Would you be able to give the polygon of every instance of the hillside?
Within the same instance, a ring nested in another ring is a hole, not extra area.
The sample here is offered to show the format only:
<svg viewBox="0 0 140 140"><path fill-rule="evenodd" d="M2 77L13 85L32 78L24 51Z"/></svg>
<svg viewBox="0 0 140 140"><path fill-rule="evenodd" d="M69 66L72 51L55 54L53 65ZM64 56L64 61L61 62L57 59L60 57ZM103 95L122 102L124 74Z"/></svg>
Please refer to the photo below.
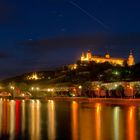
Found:
<svg viewBox="0 0 140 140"><path fill-rule="evenodd" d="M114 66L106 62L106 63L99 64L94 62L86 63L82 63L78 61L76 69L72 69L72 70L67 66L62 67L55 69L52 71L42 71L36 72L38 79L28 79L35 73L27 73L1 81L4 85L6 85L12 82L18 83L35 84L43 84L41 85L47 84L51 84L64 83L69 82L75 84L82 84L87 81L101 81L105 82L124 81L129 81L140 80L140 63L137 64L131 67L125 66L126 67L122 67L118 65Z"/></svg>

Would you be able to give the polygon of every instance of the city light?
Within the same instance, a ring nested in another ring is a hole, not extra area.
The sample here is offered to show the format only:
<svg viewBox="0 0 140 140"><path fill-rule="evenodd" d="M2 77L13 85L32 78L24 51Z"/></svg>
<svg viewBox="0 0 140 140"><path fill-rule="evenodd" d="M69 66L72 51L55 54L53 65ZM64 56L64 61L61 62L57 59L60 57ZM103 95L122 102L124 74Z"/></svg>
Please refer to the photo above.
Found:
<svg viewBox="0 0 140 140"><path fill-rule="evenodd" d="M50 89L47 89L48 92L50 92Z"/></svg>
<svg viewBox="0 0 140 140"><path fill-rule="evenodd" d="M114 75L118 75L121 74L117 71L114 71L113 73Z"/></svg>
<svg viewBox="0 0 140 140"><path fill-rule="evenodd" d="M13 91L15 88L14 86L10 86L10 87Z"/></svg>
<svg viewBox="0 0 140 140"><path fill-rule="evenodd" d="M38 87L31 87L31 90L34 91L39 91L41 89Z"/></svg>
<svg viewBox="0 0 140 140"><path fill-rule="evenodd" d="M39 87L36 87L36 90L39 90Z"/></svg>
<svg viewBox="0 0 140 140"><path fill-rule="evenodd" d="M43 78L44 77L39 77L35 71L32 75L28 75L27 78L29 80L39 80Z"/></svg>
<svg viewBox="0 0 140 140"><path fill-rule="evenodd" d="M73 94L72 93L72 97L75 97L77 95Z"/></svg>
<svg viewBox="0 0 140 140"><path fill-rule="evenodd" d="M82 86L80 84L78 88L81 89L82 89Z"/></svg>
<svg viewBox="0 0 140 140"><path fill-rule="evenodd" d="M52 88L48 88L47 91L49 92L53 92L55 90Z"/></svg>
<svg viewBox="0 0 140 140"><path fill-rule="evenodd" d="M115 87L118 87L117 83L116 85L115 83Z"/></svg>

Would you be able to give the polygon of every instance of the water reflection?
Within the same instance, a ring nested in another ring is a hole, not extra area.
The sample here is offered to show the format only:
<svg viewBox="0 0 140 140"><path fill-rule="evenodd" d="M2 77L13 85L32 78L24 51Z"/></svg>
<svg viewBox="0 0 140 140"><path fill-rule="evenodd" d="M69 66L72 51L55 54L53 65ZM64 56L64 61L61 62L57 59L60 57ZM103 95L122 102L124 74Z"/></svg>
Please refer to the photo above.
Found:
<svg viewBox="0 0 140 140"><path fill-rule="evenodd" d="M29 131L30 139L33 140L39 140L40 138L40 120L41 122L40 113L40 105L41 107L40 102L39 100L31 100L30 104L29 105L30 109L29 110L29 114L28 118L30 118L29 122L27 123L30 123L29 127Z"/></svg>
<svg viewBox="0 0 140 140"><path fill-rule="evenodd" d="M119 124L120 119L119 121L120 117L119 119L120 115L119 117L120 113L119 115L120 111L120 107L115 107L114 110L114 140L120 140L119 136L120 136L119 129L120 125L119 127L120 122Z"/></svg>
<svg viewBox="0 0 140 140"><path fill-rule="evenodd" d="M21 101L17 100L15 104L17 105L15 105L16 109L16 113L15 111L16 115L16 131L15 129L16 135L18 135L20 131L20 127L21 123L20 125L21 120L19 119L21 119L20 112L20 107Z"/></svg>
<svg viewBox="0 0 140 140"><path fill-rule="evenodd" d="M136 108L134 106L130 106L128 109L127 114L127 121L128 135L128 140L135 140L136 138Z"/></svg>
<svg viewBox="0 0 140 140"><path fill-rule="evenodd" d="M48 124L47 122L48 130L48 139L53 140L55 140L56 136L56 132L55 127L56 129L55 115L55 108L54 101L53 100L49 100L48 103Z"/></svg>
<svg viewBox="0 0 140 140"><path fill-rule="evenodd" d="M35 139L35 101L31 101L33 102L30 102L29 107L29 114L30 118L29 116L29 122L27 123L30 123L29 128L30 132L29 130L30 139L32 140Z"/></svg>
<svg viewBox="0 0 140 140"><path fill-rule="evenodd" d="M25 121L25 111L26 113L25 106L25 102L26 101L22 100L21 105L21 121L22 119L21 124L21 131L22 135L24 135L26 126L25 123L26 119Z"/></svg>
<svg viewBox="0 0 140 140"><path fill-rule="evenodd" d="M2 124L1 126L2 122L3 110L3 102L4 101L0 100L0 136L2 133Z"/></svg>
<svg viewBox="0 0 140 140"><path fill-rule="evenodd" d="M46 139L51 140L61 140L65 139L70 140L94 140L92 139L99 140L133 140L140 139L140 135L138 135L139 129L140 129L138 124L140 119L138 107L134 106L118 106L108 105L100 103L86 103L74 101L70 102L63 102L50 100L46 101L34 100L10 100L0 99L0 139L5 139L13 140L18 139L25 140L42 140Z"/></svg>
<svg viewBox="0 0 140 140"><path fill-rule="evenodd" d="M95 138L94 131L95 120L93 120L93 108L89 108L88 106L85 108L80 108L79 117L79 129L80 127L79 131L80 135L79 136L80 138L78 139L83 140L87 139L89 140L93 140Z"/></svg>
<svg viewBox="0 0 140 140"><path fill-rule="evenodd" d="M10 102L10 112L9 117L11 121L10 122L9 132L10 134L10 140L13 140L15 136L14 134L15 132L15 102L16 101L12 100Z"/></svg>
<svg viewBox="0 0 140 140"><path fill-rule="evenodd" d="M97 140L101 140L101 104L100 103L96 103L95 106L95 115L96 129L96 138Z"/></svg>
<svg viewBox="0 0 140 140"><path fill-rule="evenodd" d="M72 104L72 114L71 112L72 116L72 120L71 118L72 122L71 125L72 123L72 139L74 140L78 140L78 124L79 126L78 121L78 111L79 107L77 102L75 101L73 101Z"/></svg>

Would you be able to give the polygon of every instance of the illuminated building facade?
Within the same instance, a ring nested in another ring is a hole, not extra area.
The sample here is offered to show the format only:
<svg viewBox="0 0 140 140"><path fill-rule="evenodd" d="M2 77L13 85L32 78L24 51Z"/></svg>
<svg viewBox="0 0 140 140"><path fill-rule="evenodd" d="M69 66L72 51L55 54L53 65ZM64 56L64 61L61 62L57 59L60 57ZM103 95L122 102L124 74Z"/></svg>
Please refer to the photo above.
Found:
<svg viewBox="0 0 140 140"><path fill-rule="evenodd" d="M38 76L36 72L35 72L31 75L27 76L27 79L30 80L37 80L42 79L42 78Z"/></svg>
<svg viewBox="0 0 140 140"><path fill-rule="evenodd" d="M131 66L135 64L135 60L133 55L131 50L130 53L127 59L123 58L119 58L111 57L109 53L105 54L105 56L101 57L103 56L100 56L92 55L91 51L87 51L87 53L83 54L85 53L82 53L81 60L81 62L86 62L95 61L97 63L103 63L107 62L113 65L119 65L124 66L125 62L129 65L127 66Z"/></svg>
<svg viewBox="0 0 140 140"><path fill-rule="evenodd" d="M70 68L69 69L73 70L77 69L77 64L71 64L67 66Z"/></svg>

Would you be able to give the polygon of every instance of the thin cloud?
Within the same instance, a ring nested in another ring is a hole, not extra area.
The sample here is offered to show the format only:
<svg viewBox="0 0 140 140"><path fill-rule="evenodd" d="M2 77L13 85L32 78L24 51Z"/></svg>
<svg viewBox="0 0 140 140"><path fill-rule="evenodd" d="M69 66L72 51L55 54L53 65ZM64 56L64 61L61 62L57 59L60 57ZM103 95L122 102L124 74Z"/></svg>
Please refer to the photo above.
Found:
<svg viewBox="0 0 140 140"><path fill-rule="evenodd" d="M89 35L70 37L62 37L46 39L39 40L25 41L18 42L18 46L24 50L30 51L35 53L51 51L55 51L59 49L69 48L73 48L90 49L95 49L100 51L108 49L111 50L115 50L122 51L122 50L126 51L129 49L135 49L140 50L140 48L135 46L139 46L140 44L140 33L129 33L127 34L101 34Z"/></svg>

